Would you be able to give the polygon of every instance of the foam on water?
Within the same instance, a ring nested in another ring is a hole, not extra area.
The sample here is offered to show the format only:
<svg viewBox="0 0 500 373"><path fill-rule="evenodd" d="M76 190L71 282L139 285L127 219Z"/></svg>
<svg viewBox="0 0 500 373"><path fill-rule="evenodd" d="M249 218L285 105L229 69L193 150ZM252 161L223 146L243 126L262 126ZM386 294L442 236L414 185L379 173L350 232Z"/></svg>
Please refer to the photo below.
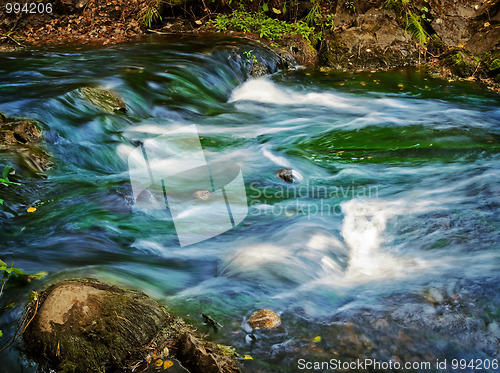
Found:
<svg viewBox="0 0 500 373"><path fill-rule="evenodd" d="M340 109L348 109L360 111L360 107L355 105L353 101L344 97L330 93L317 93L313 92L307 93L298 93L288 89L279 86L266 78L260 78L249 80L234 90L228 102L249 101L281 105L309 105L322 106Z"/></svg>

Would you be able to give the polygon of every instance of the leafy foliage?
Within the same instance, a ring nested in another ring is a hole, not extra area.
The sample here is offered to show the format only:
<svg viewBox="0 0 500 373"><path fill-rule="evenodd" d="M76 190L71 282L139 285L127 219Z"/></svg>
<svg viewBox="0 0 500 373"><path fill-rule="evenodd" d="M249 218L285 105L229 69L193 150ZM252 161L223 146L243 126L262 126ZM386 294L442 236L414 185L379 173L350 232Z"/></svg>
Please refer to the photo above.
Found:
<svg viewBox="0 0 500 373"><path fill-rule="evenodd" d="M9 280L20 282L29 282L33 280L39 279L45 276L47 272L41 272L34 274L29 274L16 267L13 266L13 264L9 267L4 261L0 260L0 272L3 272L3 276L2 283L6 283ZM0 294L1 296L1 291Z"/></svg>
<svg viewBox="0 0 500 373"><path fill-rule="evenodd" d="M408 16L407 28L413 37L421 46L425 46L427 40L428 34L425 30L418 15L412 12L410 12Z"/></svg>
<svg viewBox="0 0 500 373"><path fill-rule="evenodd" d="M385 3L385 7L389 9L393 10L397 12L403 12L405 13L409 11L410 4L410 0L387 0Z"/></svg>
<svg viewBox="0 0 500 373"><path fill-rule="evenodd" d="M162 0L155 0L148 3L141 13L142 13L142 18L145 25L149 28L155 23L159 21L161 22L162 18L159 11L159 8L162 2Z"/></svg>
<svg viewBox="0 0 500 373"><path fill-rule="evenodd" d="M387 0L385 3L385 7L393 10L403 18L405 23L405 29L409 31L413 38L418 42L420 46L425 48L427 42L428 34L425 29L423 22L429 22L431 21L428 7L423 6L419 9L408 0ZM428 0L423 1L428 2Z"/></svg>
<svg viewBox="0 0 500 373"><path fill-rule="evenodd" d="M247 62L250 63L257 63L258 61L257 57L253 54L252 55L253 50L249 50L251 51L246 51L242 53L247 57Z"/></svg>
<svg viewBox="0 0 500 373"><path fill-rule="evenodd" d="M250 33L257 33L260 37L272 40L281 40L283 35L288 33L300 35L310 42L315 37L314 29L302 21L290 23L267 17L263 12L253 13L240 10L235 10L229 15L218 15L215 19L211 21L213 26L219 31L232 30L240 31Z"/></svg>
<svg viewBox="0 0 500 373"><path fill-rule="evenodd" d="M0 260L0 272L3 272L2 283L0 289L0 296L2 295L5 284L8 280L22 282L29 282L33 280L39 279L43 277L48 273L44 272L40 272L35 274L30 274L26 273L18 268L13 266L13 264L9 267L4 261ZM33 290L30 294L30 302L33 296L32 293L37 294ZM0 337L4 336L0 329Z"/></svg>
<svg viewBox="0 0 500 373"><path fill-rule="evenodd" d="M0 177L0 185L7 186L7 187L12 186L20 185L19 183L10 181L9 178L9 174L15 169L11 166L5 166L2 173L2 177ZM0 204L3 204L4 200L0 198Z"/></svg>

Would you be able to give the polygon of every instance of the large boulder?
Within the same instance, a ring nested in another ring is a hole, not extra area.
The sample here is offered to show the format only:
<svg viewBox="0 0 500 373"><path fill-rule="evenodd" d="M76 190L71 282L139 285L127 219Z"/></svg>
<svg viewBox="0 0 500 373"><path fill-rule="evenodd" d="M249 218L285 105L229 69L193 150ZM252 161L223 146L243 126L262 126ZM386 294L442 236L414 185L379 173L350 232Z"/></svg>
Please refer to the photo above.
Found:
<svg viewBox="0 0 500 373"><path fill-rule="evenodd" d="M326 35L319 52L320 63L326 66L338 69L381 69L414 64L418 61L418 52L415 41L411 37L397 22L396 15L393 11L372 8L365 13L356 15L354 22Z"/></svg>
<svg viewBox="0 0 500 373"><path fill-rule="evenodd" d="M41 367L61 373L68 372L80 373L127 371L140 367L146 368L151 364L163 365L161 353L155 351L164 351L162 358L168 364L180 365L179 361L192 372L237 372L238 368L232 350L200 339L196 334L194 328L166 311L160 304L142 293L122 289L95 281L85 281L66 281L54 285L40 295L38 308L34 318L23 335L28 356L38 362ZM179 365L177 371L186 369ZM178 352L176 357L171 350Z"/></svg>
<svg viewBox="0 0 500 373"><path fill-rule="evenodd" d="M478 55L496 49L500 46L500 2L496 1L468 0L444 0L439 2L439 6L432 6L431 13L433 20L431 26L435 33L443 42L452 47L464 47L471 52Z"/></svg>

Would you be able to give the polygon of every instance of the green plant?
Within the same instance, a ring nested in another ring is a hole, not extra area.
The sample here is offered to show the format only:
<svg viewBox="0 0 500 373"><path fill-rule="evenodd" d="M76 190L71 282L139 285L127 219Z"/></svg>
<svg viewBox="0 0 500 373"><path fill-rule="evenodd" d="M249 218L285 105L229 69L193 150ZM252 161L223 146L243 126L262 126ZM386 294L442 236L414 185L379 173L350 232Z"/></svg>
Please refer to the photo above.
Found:
<svg viewBox="0 0 500 373"><path fill-rule="evenodd" d="M162 18L159 11L160 6L162 2L162 0L154 0L148 2L145 7L141 12L142 18L145 25L150 29L152 25L158 21L162 22Z"/></svg>
<svg viewBox="0 0 500 373"><path fill-rule="evenodd" d="M423 22L431 22L429 7L424 6L419 9L410 3L410 0L387 0L384 5L386 8L394 10L404 21L405 25L405 30L410 32L412 36L424 50L426 47L427 39L429 36L425 29ZM427 3L429 1L423 0ZM419 54L419 60L420 58L420 52Z"/></svg>
<svg viewBox="0 0 500 373"><path fill-rule="evenodd" d="M322 18L319 6L319 0L314 0L316 1L312 1L313 6L312 7L304 18L305 23L310 26L314 25L312 24L317 24L319 19Z"/></svg>
<svg viewBox="0 0 500 373"><path fill-rule="evenodd" d="M33 280L39 279L43 277L48 273L44 272L40 272L35 274L30 274L26 273L18 268L13 266L13 262L10 267L4 262L5 261L0 260L0 273L4 272L3 273L2 282L0 289L0 296L2 295L4 287L7 281L29 282ZM37 293L32 291L30 293L30 301L37 301ZM13 343L17 335L18 330L12 341L9 345ZM0 329L0 337L4 336L3 335ZM5 346L1 351L2 351L9 346ZM25 323L24 319L21 325ZM25 329L27 325L23 328Z"/></svg>
<svg viewBox="0 0 500 373"><path fill-rule="evenodd" d="M334 14L327 14L324 23L325 27L331 30L332 30L336 27L335 26L334 20L336 15Z"/></svg>
<svg viewBox="0 0 500 373"><path fill-rule="evenodd" d="M251 51L244 51L243 53L247 58L247 62L250 63L258 63L258 60L256 56L252 54L253 50L249 50Z"/></svg>
<svg viewBox="0 0 500 373"><path fill-rule="evenodd" d="M0 177L0 185L7 186L7 187L12 186L20 185L20 183L10 181L9 178L9 174L15 169L11 166L5 166L2 172L2 177ZM0 204L4 204L4 200L0 198Z"/></svg>
<svg viewBox="0 0 500 373"><path fill-rule="evenodd" d="M421 18L425 21L430 23L432 21L430 13L429 8L428 8L424 6L420 9L422 13L421 16Z"/></svg>
<svg viewBox="0 0 500 373"><path fill-rule="evenodd" d="M416 14L411 11L408 15L407 25L407 29L422 47L425 47L427 40L428 34L425 30L423 25L421 22L420 17Z"/></svg>
<svg viewBox="0 0 500 373"><path fill-rule="evenodd" d="M389 9L393 10L399 13L405 13L409 11L410 7L409 0L387 0L385 3L385 7Z"/></svg>
<svg viewBox="0 0 500 373"><path fill-rule="evenodd" d="M276 41L281 40L283 35L288 34L299 34L311 43L315 35L314 29L301 20L292 24L280 20L267 17L263 12L252 13L241 10L235 10L229 15L219 15L214 19L211 22L215 29L219 31L234 30L249 33L257 33L260 37Z"/></svg>
<svg viewBox="0 0 500 373"><path fill-rule="evenodd" d="M356 12L356 8L354 2L352 1L346 1L344 4L344 5L348 11L349 9L349 11L354 14Z"/></svg>

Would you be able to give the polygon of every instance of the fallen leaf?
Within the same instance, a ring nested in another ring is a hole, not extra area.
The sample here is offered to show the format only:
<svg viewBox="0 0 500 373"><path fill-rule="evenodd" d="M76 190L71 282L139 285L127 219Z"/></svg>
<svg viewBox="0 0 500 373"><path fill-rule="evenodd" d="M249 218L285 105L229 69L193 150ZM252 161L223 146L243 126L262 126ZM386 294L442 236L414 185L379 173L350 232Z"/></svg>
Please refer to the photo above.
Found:
<svg viewBox="0 0 500 373"><path fill-rule="evenodd" d="M167 359L164 363L164 368L165 370L173 366L175 364L172 361L168 360Z"/></svg>
<svg viewBox="0 0 500 373"><path fill-rule="evenodd" d="M281 10L277 9L273 7L272 9L275 14L281 14Z"/></svg>
<svg viewBox="0 0 500 373"><path fill-rule="evenodd" d="M155 362L155 364L157 367L161 367L163 364L163 360L159 359Z"/></svg>
<svg viewBox="0 0 500 373"><path fill-rule="evenodd" d="M244 358L248 360L253 360L253 358L249 355L244 355Z"/></svg>
<svg viewBox="0 0 500 373"><path fill-rule="evenodd" d="M202 21L200 20L196 20L195 23L199 25L203 24L202 23Z"/></svg>
<svg viewBox="0 0 500 373"><path fill-rule="evenodd" d="M169 355L169 351L168 347L164 347L163 352L162 350L162 354L163 356L167 356Z"/></svg>
<svg viewBox="0 0 500 373"><path fill-rule="evenodd" d="M36 208L32 207L29 207L27 210L28 213L32 213L32 212L36 211Z"/></svg>
<svg viewBox="0 0 500 373"><path fill-rule="evenodd" d="M321 340L321 336L316 336L315 338L314 336L313 342L316 343L320 342Z"/></svg>

